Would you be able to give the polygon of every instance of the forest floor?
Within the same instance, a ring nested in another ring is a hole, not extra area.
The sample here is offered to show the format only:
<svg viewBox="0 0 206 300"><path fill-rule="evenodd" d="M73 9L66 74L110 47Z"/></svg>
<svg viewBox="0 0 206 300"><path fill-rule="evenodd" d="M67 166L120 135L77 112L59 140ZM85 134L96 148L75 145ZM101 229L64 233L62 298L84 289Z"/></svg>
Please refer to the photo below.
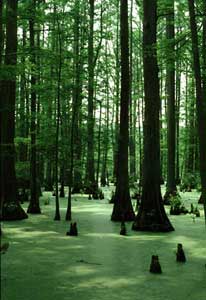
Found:
<svg viewBox="0 0 206 300"><path fill-rule="evenodd" d="M66 236L66 232L69 228L68 222L64 221L67 199L60 199L62 221L53 221L55 200L50 193L45 193L41 199L42 215L30 215L28 220L8 222L3 222L3 242L9 241L9 247L7 252L1 255L1 300L68 300L156 300L206 300L206 230L204 224L203 209L200 204L201 218L192 219L192 215L170 216L170 220L175 228L175 232L165 233L154 233L136 232L131 230L132 223L126 223L128 236L119 236L120 224L109 221L112 210L112 205L107 203L112 192L105 188L105 200L88 200L87 195L74 195L72 202L72 219L78 223L79 237ZM163 274L149 274L149 267L152 254L158 254L162 268ZM182 243L184 248L187 260L186 264L176 263L175 254L177 243ZM190 208L190 202L197 203L199 196L197 192L181 194L187 208ZM44 206L44 198L50 198L50 205ZM27 204L22 205L25 209Z"/></svg>

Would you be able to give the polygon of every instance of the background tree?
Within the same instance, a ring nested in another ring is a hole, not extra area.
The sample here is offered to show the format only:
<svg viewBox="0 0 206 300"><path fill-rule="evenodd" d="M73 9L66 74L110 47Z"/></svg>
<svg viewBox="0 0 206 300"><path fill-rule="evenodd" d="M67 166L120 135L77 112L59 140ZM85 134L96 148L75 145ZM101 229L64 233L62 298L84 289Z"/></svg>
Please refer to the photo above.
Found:
<svg viewBox="0 0 206 300"><path fill-rule="evenodd" d="M166 193L164 197L165 204L169 202L170 195L176 195L176 191L175 170L175 155L176 147L175 139L176 135L175 102L175 50L174 41L175 35L174 12L174 0L168 0L167 3L167 10L168 14L166 18L166 31L168 43L168 47L166 48L167 54L167 76L166 81L167 87L166 85L167 93L167 146L168 150L167 161L167 178Z"/></svg>
<svg viewBox="0 0 206 300"><path fill-rule="evenodd" d="M94 0L89 0L89 28L88 51L88 119L87 123L88 129L88 137L87 142L88 140L87 149L87 155L86 176L85 180L86 184L86 189L88 193L92 193L96 188L94 162L94 102L94 66L94 36Z"/></svg>
<svg viewBox="0 0 206 300"><path fill-rule="evenodd" d="M114 200L114 205L111 220L115 221L119 221L123 220L127 221L131 221L134 219L134 215L133 208L131 202L129 190L128 160L129 126L129 77L129 54L128 21L128 0L121 0L120 7L120 35L121 57L121 88L120 111L120 124L118 145L117 162L117 180L115 193Z"/></svg>
<svg viewBox="0 0 206 300"><path fill-rule="evenodd" d="M203 77L202 77L201 72L200 61L199 46L196 20L195 15L194 0L188 0L190 19L190 24L192 40L193 60L196 91L196 101L197 117L198 135L199 139L200 165L201 189L201 196L203 200L205 213L205 223L206 221L206 141L205 137L206 127L206 104L203 92L204 92L202 78L205 80L205 73ZM205 38L202 39L205 41Z"/></svg>
<svg viewBox="0 0 206 300"><path fill-rule="evenodd" d="M35 31L34 26L35 22L34 20L35 16L36 4L36 0L31 0L30 12L31 14L29 22L30 39L31 61L32 68L31 73L31 122L30 126L31 146L31 179L30 184L31 188L31 194L29 206L27 212L29 213L33 213L37 214L41 213L39 203L38 180L37 175L38 177L37 170L37 155L36 140L37 128L36 124L37 120L36 121L37 115L36 117L37 111L36 113L37 105L37 96L35 88L37 80L36 78L35 69L36 64L35 43Z"/></svg>

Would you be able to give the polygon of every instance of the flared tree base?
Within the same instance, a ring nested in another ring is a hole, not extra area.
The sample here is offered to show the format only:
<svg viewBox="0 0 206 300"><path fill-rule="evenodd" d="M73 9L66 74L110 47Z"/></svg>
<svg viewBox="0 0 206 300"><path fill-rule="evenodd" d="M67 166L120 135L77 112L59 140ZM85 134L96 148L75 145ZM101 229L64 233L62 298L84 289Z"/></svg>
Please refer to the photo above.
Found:
<svg viewBox="0 0 206 300"><path fill-rule="evenodd" d="M161 215L161 213L151 209L152 210L144 211L140 209L140 210L132 226L132 230L139 231L158 232L167 232L174 231L174 229L166 215Z"/></svg>
<svg viewBox="0 0 206 300"><path fill-rule="evenodd" d="M112 213L111 217L111 221L119 222L126 221L124 222L134 221L135 217L135 215L133 211L134 210L129 210L131 211L127 211L123 213L121 212L123 211L116 211Z"/></svg>
<svg viewBox="0 0 206 300"><path fill-rule="evenodd" d="M132 204L129 192L129 189L125 187L127 186L121 185L117 186L113 199L114 201L113 211L111 216L111 220L114 221L132 221L135 219L135 215Z"/></svg>
<svg viewBox="0 0 206 300"><path fill-rule="evenodd" d="M54 221L60 221L61 220L60 213L56 213L54 219Z"/></svg>
<svg viewBox="0 0 206 300"><path fill-rule="evenodd" d="M27 213L34 214L41 214L41 210L39 206L40 205L29 205L28 210L27 208Z"/></svg>
<svg viewBox="0 0 206 300"><path fill-rule="evenodd" d="M94 194L98 193L98 187L97 183L91 183L87 185L86 185L84 189L84 193L87 194Z"/></svg>
<svg viewBox="0 0 206 300"><path fill-rule="evenodd" d="M28 218L28 216L19 203L13 202L8 202L10 203L5 203L3 204L1 220L6 221L18 220L22 220Z"/></svg>

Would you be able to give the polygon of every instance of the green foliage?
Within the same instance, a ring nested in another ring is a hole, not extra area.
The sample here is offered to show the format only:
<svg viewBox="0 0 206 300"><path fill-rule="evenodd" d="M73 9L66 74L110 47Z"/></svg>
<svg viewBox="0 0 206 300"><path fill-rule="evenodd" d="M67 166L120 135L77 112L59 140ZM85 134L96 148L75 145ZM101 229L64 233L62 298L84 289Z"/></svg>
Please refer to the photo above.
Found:
<svg viewBox="0 0 206 300"><path fill-rule="evenodd" d="M171 204L170 210L170 214L173 215L185 214L189 212L188 211L185 207L181 200L181 198L179 194L175 194L177 195L171 195L169 201L170 199L170 206Z"/></svg>
<svg viewBox="0 0 206 300"><path fill-rule="evenodd" d="M15 146L18 150L19 145L23 145L21 144L28 146L30 143L30 137L25 137L27 138L18 136L17 137L16 136L14 140Z"/></svg>
<svg viewBox="0 0 206 300"><path fill-rule="evenodd" d="M73 163L76 169L84 177L87 155L86 151L88 136L87 128L88 116L88 43L89 21L88 10L90 1L47 0L49 1L36 1L36 14L31 8L32 1L18 1L18 40L17 67L1 65L0 74L1 79L17 79L16 98L16 134L15 143L18 161L20 152L26 150L26 159L29 159L30 152L31 92L31 71L36 77L35 90L37 98L36 138L37 154L41 156L43 163L49 160L52 164L55 160L56 127L57 123L57 93L58 81L60 81L60 120L59 145L59 168L63 163L67 169L70 165L70 148L74 90L75 86L75 61L81 65L78 69L80 81L78 85L80 100L77 114L80 131L80 137L78 137L78 147L82 149L80 163L75 158ZM186 166L189 159L189 150L196 151L197 139L192 142L189 135L193 136L197 135L195 118L195 92L192 65L192 53L187 0L182 0L174 2L175 14L175 38L168 41L166 34L166 18L171 9L173 1L169 0L158 0L158 21L157 44L161 98L161 138L160 142L161 152L162 175L165 179L167 167L167 109L166 68L171 59L175 58L176 74L180 72L180 93L179 114L179 162L182 180L181 190L189 190L196 187L200 190L199 176L197 170L198 166L193 165L194 172L188 171ZM117 91L120 79L117 75L120 71L120 30L119 1L115 0L95 1L94 28L94 56L98 55L96 62L93 87L95 92L94 103L94 116L95 122L94 135L95 167L97 164L98 154L98 138L100 118L100 102L102 107L100 138L100 170L101 170L106 141L108 140L107 171L113 178L116 127L118 129L119 115L118 106L120 95ZM140 172L139 166L142 160L144 106L142 41L143 1L133 1L133 12L129 11L129 18L132 18L132 56L133 64L131 69L133 77L132 88L132 108L135 127L136 163ZM33 16L35 25L35 47L33 52L35 56L35 62L31 63L30 57L32 52L30 46L29 21ZM24 177L29 178L29 163L16 163L17 177ZM196 1L198 29L201 28L202 17L201 13L203 1ZM76 19L78 23L79 35L79 43L78 58L76 52L77 37L75 30ZM175 54L169 52L170 43L175 44ZM106 113L108 107L109 113L108 132L106 126L107 118ZM130 177L130 188L134 185L135 178ZM3 9L3 24L5 24L6 14ZM60 62L61 60L61 75L58 79ZM198 157L194 151L194 160L198 161ZM200 38L203 30L198 30L199 38ZM203 39L199 40L201 49ZM103 23L101 27L101 11ZM178 86L176 77L176 87Z"/></svg>
<svg viewBox="0 0 206 300"><path fill-rule="evenodd" d="M193 191L191 190L198 187L200 183L198 174L193 174L189 173L191 174L187 174L182 181L182 184L180 186L180 190L183 191Z"/></svg>
<svg viewBox="0 0 206 300"><path fill-rule="evenodd" d="M29 180L30 176L30 163L26 161L27 162L22 162L18 161L16 164L16 175L17 179L28 180Z"/></svg>

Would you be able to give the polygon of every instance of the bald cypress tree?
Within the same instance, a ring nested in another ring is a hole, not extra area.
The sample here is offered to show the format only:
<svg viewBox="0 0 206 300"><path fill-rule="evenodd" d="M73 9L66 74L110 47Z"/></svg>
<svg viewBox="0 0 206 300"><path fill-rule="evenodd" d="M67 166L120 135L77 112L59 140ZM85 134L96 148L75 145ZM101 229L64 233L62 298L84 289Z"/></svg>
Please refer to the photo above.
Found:
<svg viewBox="0 0 206 300"><path fill-rule="evenodd" d="M89 27L88 50L88 108L87 131L88 135L87 140L87 152L86 175L85 182L86 188L86 192L89 193L93 193L96 189L95 175L94 162L94 64L95 66L94 59L94 0L89 0Z"/></svg>
<svg viewBox="0 0 206 300"><path fill-rule="evenodd" d="M201 182L201 188L202 192L201 196L201 200L204 204L205 216L206 221L206 140L205 136L206 128L206 105L205 96L206 86L205 79L206 81L205 72L206 59L204 54L205 48L203 51L203 74L201 74L200 56L198 36L197 30L197 26L195 12L194 0L188 0L189 11L190 19L190 24L192 40L193 60L194 72L196 92L196 102L197 118L197 122L199 145L200 172ZM203 45L205 45L205 38L204 34L206 34L205 23L205 19L203 19ZM203 0L204 10L206 12L206 6Z"/></svg>
<svg viewBox="0 0 206 300"><path fill-rule="evenodd" d="M165 204L169 202L170 195L176 195L176 191L177 191L176 187L175 176L175 151L176 145L175 141L176 135L175 109L175 46L174 39L175 35L174 20L174 0L168 0L168 14L166 18L166 32L168 44L167 51L167 80L166 78L167 86L167 144L168 151L167 160L167 178L166 193L164 197Z"/></svg>
<svg viewBox="0 0 206 300"><path fill-rule="evenodd" d="M41 213L40 207L39 204L39 195L37 187L37 158L36 139L37 125L36 127L37 117L37 110L36 112L37 106L37 97L35 88L37 83L37 81L35 73L36 57L35 52L35 32L34 30L35 20L36 0L31 0L30 7L30 12L31 14L29 22L30 40L30 45L31 55L30 60L32 65L31 84L31 122L30 126L31 144L31 156L30 160L31 166L31 180L30 184L31 192L31 196L29 206L27 212L30 213L37 214Z"/></svg>
<svg viewBox="0 0 206 300"><path fill-rule="evenodd" d="M1 111L2 111L0 120L1 136L1 172L0 176L1 184L1 219L6 220L18 220L27 218L27 215L21 207L17 198L17 189L15 167L15 148L14 144L15 126L15 112L16 90L16 68L15 70L17 59L17 8L18 0L7 0L6 5L6 41L5 60L4 64L8 72L7 77L2 80L0 84L1 90L0 97Z"/></svg>
<svg viewBox="0 0 206 300"><path fill-rule="evenodd" d="M117 160L117 178L116 189L114 197L114 205L111 220L115 221L119 221L123 220L128 221L132 221L134 218L134 213L130 198L129 187L128 162L128 155L129 133L129 84L130 80L129 63L129 49L128 26L128 0L121 0L120 5L120 35L121 57L121 88L120 111L120 124L118 145Z"/></svg>
<svg viewBox="0 0 206 300"><path fill-rule="evenodd" d="M159 119L160 103L159 86L158 71L156 47L157 15L157 0L144 0L143 3L144 14L143 27L143 52L144 74L145 109L144 116L144 142L143 177L142 196L140 208L133 224L133 230L150 231L159 231L161 232L174 230L165 212L160 187L160 132Z"/></svg>

